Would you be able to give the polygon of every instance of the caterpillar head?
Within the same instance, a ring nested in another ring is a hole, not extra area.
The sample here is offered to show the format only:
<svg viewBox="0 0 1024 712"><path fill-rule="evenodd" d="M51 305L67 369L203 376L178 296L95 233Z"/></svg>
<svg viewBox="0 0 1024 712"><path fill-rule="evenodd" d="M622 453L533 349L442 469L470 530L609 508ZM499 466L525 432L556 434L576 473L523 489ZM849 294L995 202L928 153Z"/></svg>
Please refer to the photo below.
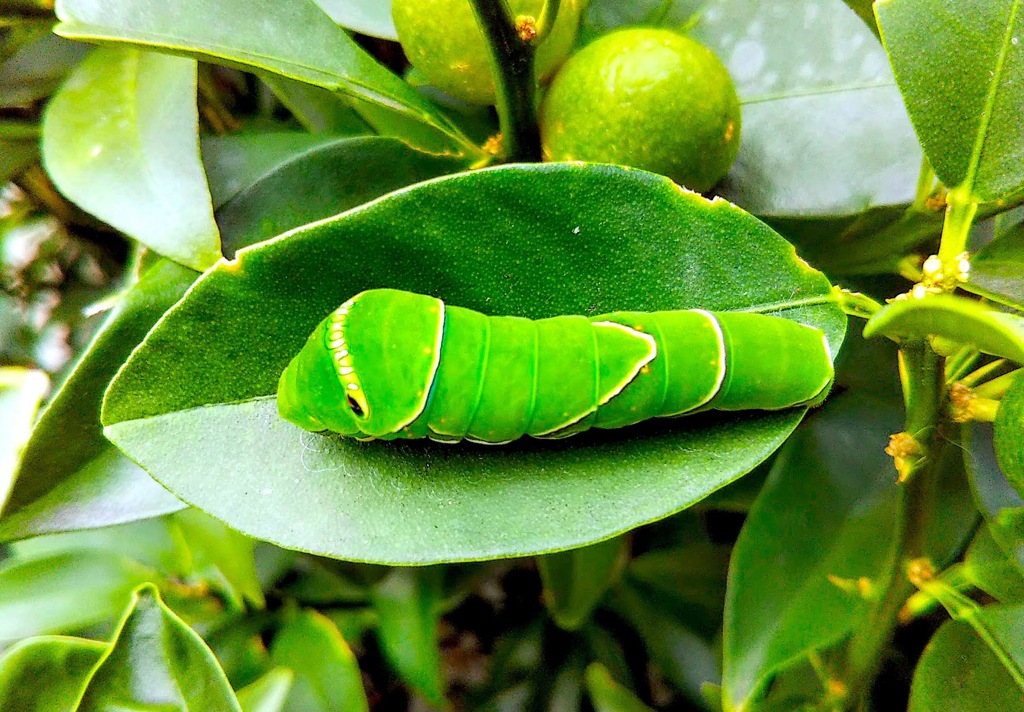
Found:
<svg viewBox="0 0 1024 712"><path fill-rule="evenodd" d="M278 408L280 416L310 431L330 430L348 436L371 438L398 433L418 417L425 407L439 361L444 322L444 304L436 298L388 289L377 289L362 292L344 303L322 322L282 374L278 394Z"/></svg>

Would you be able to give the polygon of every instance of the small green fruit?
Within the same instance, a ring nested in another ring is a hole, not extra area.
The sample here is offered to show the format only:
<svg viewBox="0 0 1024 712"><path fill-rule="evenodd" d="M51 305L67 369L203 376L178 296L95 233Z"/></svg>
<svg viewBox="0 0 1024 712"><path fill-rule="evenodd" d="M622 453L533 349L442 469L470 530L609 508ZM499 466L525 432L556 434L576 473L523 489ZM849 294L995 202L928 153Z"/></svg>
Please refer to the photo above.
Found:
<svg viewBox="0 0 1024 712"><path fill-rule="evenodd" d="M456 98L472 104L489 105L495 102L495 91L488 46L473 9L470 0L392 0L392 15L399 39L411 64L439 88ZM561 0L559 12L548 36L537 49L536 70L539 78L546 78L565 60L575 43L583 0ZM544 4L543 0L506 0L513 17L526 16L537 18Z"/></svg>
<svg viewBox="0 0 1024 712"><path fill-rule="evenodd" d="M709 49L687 37L668 30L633 28L613 32L593 42L569 59L556 76L542 105L541 132L546 160L577 160L624 164L660 173L695 191L707 191L727 173L738 152L741 126L739 97L727 70Z"/></svg>

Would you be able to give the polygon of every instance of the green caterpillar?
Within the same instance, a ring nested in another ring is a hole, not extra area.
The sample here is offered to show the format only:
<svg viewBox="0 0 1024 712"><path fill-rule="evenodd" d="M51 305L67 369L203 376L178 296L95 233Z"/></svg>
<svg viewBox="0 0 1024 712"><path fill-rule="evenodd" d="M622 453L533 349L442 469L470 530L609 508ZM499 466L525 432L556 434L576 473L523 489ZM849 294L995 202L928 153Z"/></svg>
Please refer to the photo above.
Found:
<svg viewBox="0 0 1024 712"><path fill-rule="evenodd" d="M504 316L489 317L469 309L447 306L437 298L396 290L374 288L352 297L319 324L281 376L278 394L279 415L309 431L331 431L363 440L425 437L444 442L508 443L525 435L559 439L592 428L617 428L655 417L672 417L703 410L778 409L821 402L833 379L832 360L822 331L783 318L746 313L700 311L616 312L593 317L563 316L537 320Z"/></svg>

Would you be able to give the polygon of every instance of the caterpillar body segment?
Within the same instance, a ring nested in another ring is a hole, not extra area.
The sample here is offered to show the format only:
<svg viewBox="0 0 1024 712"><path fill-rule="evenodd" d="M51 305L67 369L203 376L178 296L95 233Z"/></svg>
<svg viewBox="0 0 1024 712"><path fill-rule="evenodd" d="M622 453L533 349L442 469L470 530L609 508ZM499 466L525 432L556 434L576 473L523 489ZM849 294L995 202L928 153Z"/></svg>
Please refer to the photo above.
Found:
<svg viewBox="0 0 1024 712"><path fill-rule="evenodd" d="M561 438L595 427L618 428L654 417L673 417L702 410L777 409L820 402L834 378L831 356L822 331L789 320L757 314L695 310L651 312L616 312L592 317L561 316L537 320L505 316L488 316L423 295L379 288L357 294L320 323L282 375L277 397L280 416L310 431L330 431L361 439L428 438L444 442L472 441L499 445L522 437Z"/></svg>

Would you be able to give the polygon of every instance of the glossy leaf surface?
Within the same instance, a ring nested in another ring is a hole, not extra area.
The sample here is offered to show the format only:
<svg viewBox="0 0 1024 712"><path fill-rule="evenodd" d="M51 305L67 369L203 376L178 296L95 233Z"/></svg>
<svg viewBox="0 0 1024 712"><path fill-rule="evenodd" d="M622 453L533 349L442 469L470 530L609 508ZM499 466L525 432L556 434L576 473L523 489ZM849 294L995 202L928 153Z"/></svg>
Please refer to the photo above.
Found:
<svg viewBox="0 0 1024 712"><path fill-rule="evenodd" d="M0 436L0 510L10 497L17 471L23 457L23 452L29 439L36 412L49 387L49 378L41 371L12 367L0 368L0 421L5 424Z"/></svg>
<svg viewBox="0 0 1024 712"><path fill-rule="evenodd" d="M959 343L970 344L982 351L1024 364L1024 318L991 309L971 300L948 295L931 295L925 299L906 299L889 304L873 317L864 328L864 337L869 338L875 336L921 338L931 335L941 336Z"/></svg>
<svg viewBox="0 0 1024 712"><path fill-rule="evenodd" d="M9 641L33 635L73 632L114 617L128 601L132 590L142 583L158 577L155 571L123 555L111 551L80 550L6 559L0 570L0 640Z"/></svg>
<svg viewBox="0 0 1024 712"><path fill-rule="evenodd" d="M764 4L733 0L719 0L701 10L692 34L717 52L730 71L741 97L743 121L740 155L719 191L726 197L757 214L781 216L855 214L870 206L906 203L912 198L922 156L883 50L875 36L851 10L839 2L821 3L814 0L788 0Z"/></svg>
<svg viewBox="0 0 1024 712"><path fill-rule="evenodd" d="M811 0L779 0L769 3L752 3L745 0L713 0L709 2L644 0L626 3L616 0L593 0L588 17L592 33L616 26L654 23L687 32L714 51L730 71L742 103L741 147L736 163L718 190L726 197L755 214L770 216L801 216L854 215L871 206L905 203L912 199L922 155L881 44L860 18L842 3Z"/></svg>
<svg viewBox="0 0 1024 712"><path fill-rule="evenodd" d="M971 272L969 281L964 288L972 292L1024 311L1024 225L1019 224L971 256Z"/></svg>
<svg viewBox="0 0 1024 712"><path fill-rule="evenodd" d="M60 0L56 13L62 21L56 31L65 36L91 41L126 42L168 52L188 55L251 69L268 71L333 90L339 90L419 124L424 134L416 138L474 153L478 150L421 94L380 65L310 0L295 0L286 4L270 0L207 3L202 0L127 0L112 6L103 0Z"/></svg>
<svg viewBox="0 0 1024 712"><path fill-rule="evenodd" d="M78 707L78 712L106 712L112 709L125 709L167 712L241 712L241 708L216 659L199 635L161 601L154 586L141 586L133 595L132 603L113 640L109 650L90 680Z"/></svg>
<svg viewBox="0 0 1024 712"><path fill-rule="evenodd" d="M0 659L0 708L7 712L75 712L77 702L93 669L107 649L107 645L101 642L69 637L45 636L25 640L9 648Z"/></svg>
<svg viewBox="0 0 1024 712"><path fill-rule="evenodd" d="M366 34L384 39L397 40L397 36L391 16L391 0L316 0L317 4L336 22L342 26Z"/></svg>
<svg viewBox="0 0 1024 712"><path fill-rule="evenodd" d="M375 587L372 598L373 606L379 617L378 635L384 652L401 677L433 707L447 707L444 695L445 688L439 644L439 626L443 570L436 568L395 569Z"/></svg>
<svg viewBox="0 0 1024 712"><path fill-rule="evenodd" d="M850 394L836 399L809 418L779 456L761 494L750 513L733 552L725 614L723 693L731 708L743 709L774 674L811 651L835 645L868 611L867 601L857 593L856 583L862 576L871 579L880 575L888 563L895 512L896 491L892 461L882 450L890 434L900 429L900 407L891 401ZM864 443L860 456L855 460L849 457L850 443ZM864 546L865 538L870 538L874 545Z"/></svg>
<svg viewBox="0 0 1024 712"><path fill-rule="evenodd" d="M156 321L179 298L196 277L196 272L166 260L155 265L122 298L41 416L32 433L9 500L0 512L0 541L45 533L106 526L176 511L185 506L118 451L104 438L98 416L104 390L121 364Z"/></svg>
<svg viewBox="0 0 1024 712"><path fill-rule="evenodd" d="M587 688L593 705L596 712L646 712L651 709L645 705L629 690L617 682L603 665L593 663L587 667L585 675Z"/></svg>
<svg viewBox="0 0 1024 712"><path fill-rule="evenodd" d="M1024 499L1024 378L1018 376L999 404L994 425L994 444L1000 468L1008 480Z"/></svg>
<svg viewBox="0 0 1024 712"><path fill-rule="evenodd" d="M594 609L620 572L624 559L624 540L616 537L584 548L539 557L537 563L544 585L544 599L550 613L558 625L567 630L575 630L585 623Z"/></svg>
<svg viewBox="0 0 1024 712"><path fill-rule="evenodd" d="M592 542L683 508L752 468L778 446L802 415L800 411L714 415L576 438L562 443L522 443L499 450L469 446L450 448L423 443L360 444L304 433L277 418L274 397L280 372L322 316L362 288L385 286L438 294L450 302L494 314L518 314L532 317L622 309L711 308L776 313L824 328L834 351L841 342L845 321L823 276L796 260L791 248L761 223L724 202L710 203L650 174L619 169L551 164L486 170L421 184L351 212L239 253L239 262L224 263L208 273L135 354L108 393L104 414L107 434L174 492L246 533L295 547L353 559L417 562L484 558L558 550ZM607 496L618 506L594 511L588 504ZM440 527L438 523L454 517L459 526Z"/></svg>
<svg viewBox="0 0 1024 712"><path fill-rule="evenodd" d="M288 668L275 668L251 684L238 691L237 696L243 712L279 712L283 710L296 675Z"/></svg>
<svg viewBox="0 0 1024 712"><path fill-rule="evenodd" d="M1024 609L1020 606L993 606L977 610L975 624L987 630L987 640L983 638L965 622L948 621L931 640L919 663L914 677L909 712L987 712L991 710L1009 710L1018 708L1024 695Z"/></svg>
<svg viewBox="0 0 1024 712"><path fill-rule="evenodd" d="M963 0L952 4L941 0L882 0L875 5L883 39L914 126L939 179L949 187L960 187L978 201L991 201L1005 196L1024 186L1024 126L1020 119L1024 111L1024 43L1024 14L1019 0Z"/></svg>
<svg viewBox="0 0 1024 712"><path fill-rule="evenodd" d="M350 648L333 623L324 616L314 611L303 611L285 624L275 637L272 649L272 657L275 663L295 672L294 686L288 697L288 710L308 710L364 712L369 709L358 664Z"/></svg>
<svg viewBox="0 0 1024 712"><path fill-rule="evenodd" d="M312 147L307 151L297 152L265 173L219 208L216 215L223 235L225 252L230 255L237 249L304 224L332 216L414 183L461 170L464 162L453 157L424 153L397 139L384 137L342 138Z"/></svg>
<svg viewBox="0 0 1024 712"><path fill-rule="evenodd" d="M199 271L211 265L220 255L218 234L198 150L198 115L196 105L196 63L192 60L149 53L121 46L95 50L75 71L48 106L43 126L43 156L47 171L59 188L77 204L158 252Z"/></svg>

